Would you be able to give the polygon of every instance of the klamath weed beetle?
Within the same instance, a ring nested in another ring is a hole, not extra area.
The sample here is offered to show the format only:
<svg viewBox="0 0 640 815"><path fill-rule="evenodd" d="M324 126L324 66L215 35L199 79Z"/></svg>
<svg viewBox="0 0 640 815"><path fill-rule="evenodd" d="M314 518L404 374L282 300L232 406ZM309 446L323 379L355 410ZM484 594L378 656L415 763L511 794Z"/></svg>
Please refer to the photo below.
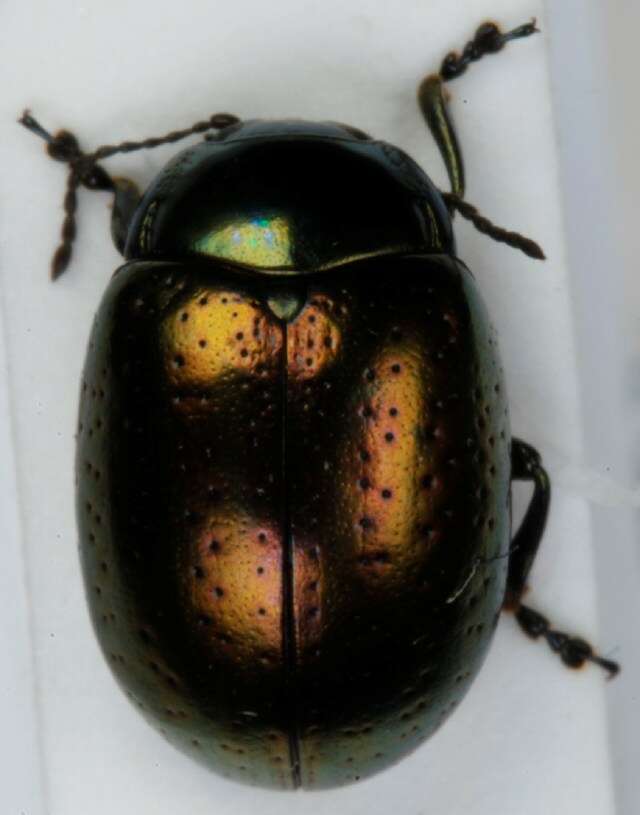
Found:
<svg viewBox="0 0 640 815"><path fill-rule="evenodd" d="M62 274L71 257L79 187L113 192L112 237L126 260L111 280L95 320L83 375L77 446L77 506L84 574L93 621L106 658L129 696L175 745L222 774L253 784L283 788L327 788L369 776L397 761L434 732L458 704L480 668L503 607L513 611L526 634L544 638L570 667L593 661L613 675L618 665L597 655L585 641L554 630L542 615L522 603L526 581L545 526L550 497L549 480L537 451L511 434L497 343L476 283L456 252L451 220L456 212L489 236L541 260L544 254L534 241L494 225L466 200L462 157L442 88L475 61L537 31L533 21L504 34L491 22L420 85L418 101L447 167L452 191L441 193L408 154L351 126L329 122L240 120L225 113L162 137L83 151L70 131L50 136L27 111L19 121L46 140L49 155L69 165L62 242L53 259L52 277ZM205 140L175 156L142 196L131 181L110 176L101 162L119 153L170 143L203 132ZM515 535L511 531L511 482L531 481L534 496Z"/></svg>

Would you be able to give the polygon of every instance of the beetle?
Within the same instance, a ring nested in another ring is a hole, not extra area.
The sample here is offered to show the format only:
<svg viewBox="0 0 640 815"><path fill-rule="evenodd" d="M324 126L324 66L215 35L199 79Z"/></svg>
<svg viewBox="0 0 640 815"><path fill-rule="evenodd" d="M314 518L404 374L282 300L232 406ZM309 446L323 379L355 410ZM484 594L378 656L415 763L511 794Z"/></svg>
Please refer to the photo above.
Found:
<svg viewBox="0 0 640 815"><path fill-rule="evenodd" d="M535 20L504 34L493 22L481 25L460 56L453 51L419 87L419 104L446 164L452 191L443 194L405 152L345 124L242 120L225 113L163 137L83 151L68 130L51 136L28 111L19 121L46 140L49 155L70 165L61 243L51 264L54 279L70 263L79 186L113 192L112 237L126 259L108 286L93 327L82 381L77 450L77 506L83 569L93 624L116 679L140 710L173 744L223 775L252 784L281 788L326 788L365 778L395 763L435 731L460 701L481 667L502 609L512 610L525 633L544 639L573 668L591 660L614 675L619 666L597 655L584 640L560 632L521 600L549 511L550 483L538 452L510 434L505 386L494 334L476 282L456 253L452 222L455 211L491 237L542 260L537 243L492 224L465 200L461 152L444 99L443 84L462 74L470 63L536 31ZM205 139L175 156L142 196L131 180L111 177L99 163L117 153L152 147L204 132ZM515 536L511 532L511 482L532 482L533 497Z"/></svg>

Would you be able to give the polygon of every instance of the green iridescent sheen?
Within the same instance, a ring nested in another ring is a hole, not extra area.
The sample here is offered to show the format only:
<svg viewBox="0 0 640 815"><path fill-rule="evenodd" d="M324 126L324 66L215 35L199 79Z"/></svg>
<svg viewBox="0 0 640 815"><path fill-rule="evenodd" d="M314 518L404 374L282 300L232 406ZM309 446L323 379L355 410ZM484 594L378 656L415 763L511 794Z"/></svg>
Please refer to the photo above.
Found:
<svg viewBox="0 0 640 815"><path fill-rule="evenodd" d="M194 243L194 250L201 254L262 268L277 267L290 267L293 262L291 234L290 226L285 218L276 216L271 218L261 217L235 221L225 225L215 225L211 232L200 237Z"/></svg>

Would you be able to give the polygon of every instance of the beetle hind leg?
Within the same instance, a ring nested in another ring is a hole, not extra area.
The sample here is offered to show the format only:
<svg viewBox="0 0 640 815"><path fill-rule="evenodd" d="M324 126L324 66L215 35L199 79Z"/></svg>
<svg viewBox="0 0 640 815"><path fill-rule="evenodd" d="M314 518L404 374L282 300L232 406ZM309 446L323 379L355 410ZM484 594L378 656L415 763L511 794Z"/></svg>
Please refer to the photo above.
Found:
<svg viewBox="0 0 640 815"><path fill-rule="evenodd" d="M619 664L596 655L591 645L582 639L553 629L546 617L522 603L522 597L526 589L527 580L545 528L550 502L550 480L539 455L535 449L521 440L513 439L512 448L512 480L533 481L534 493L521 524L511 543L507 587L504 608L514 612L517 621L523 631L533 639L543 637L554 652L558 653L565 665L574 668L580 667L587 661L593 662L607 671L612 678L619 670Z"/></svg>

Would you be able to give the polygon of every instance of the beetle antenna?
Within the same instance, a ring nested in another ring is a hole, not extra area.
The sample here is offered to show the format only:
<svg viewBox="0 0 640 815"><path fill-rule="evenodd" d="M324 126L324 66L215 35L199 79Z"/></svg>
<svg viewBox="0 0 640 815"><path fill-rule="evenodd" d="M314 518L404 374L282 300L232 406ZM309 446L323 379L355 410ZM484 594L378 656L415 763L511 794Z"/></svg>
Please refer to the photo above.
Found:
<svg viewBox="0 0 640 815"><path fill-rule="evenodd" d="M63 206L65 215L61 231L61 242L55 252L51 264L51 276L54 280L64 272L70 262L76 231L77 190L81 186L94 190L102 190L116 192L116 184L111 177L97 162L119 153L126 153L141 149L146 149L175 142L193 134L201 133L211 129L221 129L239 121L238 117L224 113L215 114L207 120L198 122L188 129L173 131L160 138L149 138L140 142L126 141L116 145L105 145L90 153L83 153L76 137L70 131L62 130L53 135L48 131L31 115L30 111L25 110L18 122L35 134L44 139L47 144L47 153L53 158L70 166Z"/></svg>
<svg viewBox="0 0 640 815"><path fill-rule="evenodd" d="M240 122L239 117L226 113L217 113L205 120L198 122L186 129L173 131L161 137L152 137L139 142L126 141L116 145L106 145L99 148L91 155L97 162L118 153L127 153L142 149L150 149L161 145L173 143L195 134L203 133L212 129L219 130Z"/></svg>
<svg viewBox="0 0 640 815"><path fill-rule="evenodd" d="M534 241L516 232L510 231L495 225L479 212L477 208L453 193L442 193L444 199L448 206L459 212L461 216L472 222L477 230L498 242L503 243L520 250L530 257L540 260L545 260L545 255L541 247Z"/></svg>

